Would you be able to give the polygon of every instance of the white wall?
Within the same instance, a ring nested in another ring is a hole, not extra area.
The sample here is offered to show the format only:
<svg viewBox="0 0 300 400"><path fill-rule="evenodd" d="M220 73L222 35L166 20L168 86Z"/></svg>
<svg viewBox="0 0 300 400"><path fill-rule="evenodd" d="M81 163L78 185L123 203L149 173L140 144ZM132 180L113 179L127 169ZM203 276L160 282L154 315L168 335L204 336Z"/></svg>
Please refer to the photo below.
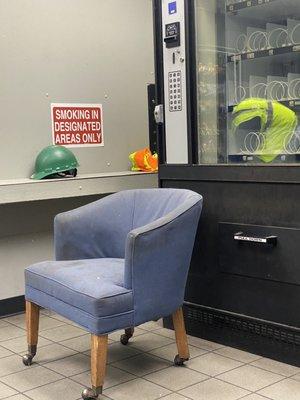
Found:
<svg viewBox="0 0 300 400"><path fill-rule="evenodd" d="M31 173L36 155L44 147L51 144L50 102L85 103L104 103L104 126L105 148L75 149L80 162L80 173L92 173L127 170L129 152L148 144L147 105L147 95L146 84L154 81L152 17L151 0L0 0L0 172L0 179L27 178Z"/></svg>
<svg viewBox="0 0 300 400"><path fill-rule="evenodd" d="M128 170L129 165L128 156L130 152L148 144L147 83L154 82L152 15L151 0L0 0L0 180L30 177L37 152L51 143L50 102L87 103L104 103L104 131L105 147L75 150L80 163L80 174ZM100 198L100 192L99 196L13 204L0 206L0 300L24 294L23 269L31 263L53 258L52 239L52 227L54 215Z"/></svg>

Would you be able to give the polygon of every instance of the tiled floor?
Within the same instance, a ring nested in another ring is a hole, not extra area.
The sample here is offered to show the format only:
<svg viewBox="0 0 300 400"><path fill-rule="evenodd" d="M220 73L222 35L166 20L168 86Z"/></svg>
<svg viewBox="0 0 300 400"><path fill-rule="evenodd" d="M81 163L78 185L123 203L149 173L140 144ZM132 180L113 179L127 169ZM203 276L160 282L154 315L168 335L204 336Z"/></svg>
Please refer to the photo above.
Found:
<svg viewBox="0 0 300 400"><path fill-rule="evenodd" d="M127 348L119 343L120 332L110 335L107 375L104 393L101 399L125 400L153 400L162 398L166 400L236 400L240 399L251 400L300 400L300 369L251 354L197 338L189 337L191 360L182 368L172 366L172 360L177 353L173 332L165 329L156 323L148 323L136 329L135 334ZM89 354L90 336L83 330L63 317L44 311L41 317L39 348L34 365L30 368L23 366L21 357L26 351L26 343L24 315L0 319L0 399L19 400L75 400L80 399L82 389L86 386L90 386L89 363Z"/></svg>

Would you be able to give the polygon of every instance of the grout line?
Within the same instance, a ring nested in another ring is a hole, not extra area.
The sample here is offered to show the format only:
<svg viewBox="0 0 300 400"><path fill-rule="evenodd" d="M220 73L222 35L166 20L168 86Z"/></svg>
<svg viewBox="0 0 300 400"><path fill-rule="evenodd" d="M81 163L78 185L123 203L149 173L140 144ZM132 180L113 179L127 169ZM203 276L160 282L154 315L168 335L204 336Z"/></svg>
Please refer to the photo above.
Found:
<svg viewBox="0 0 300 400"><path fill-rule="evenodd" d="M126 373L129 374L133 376L134 377L123 382L117 383L109 387L103 389L105 390L113 388L120 385L124 383L124 384L128 382L132 381L136 379L136 375L132 374L128 372ZM82 384L81 383L75 380L74 377L85 373L90 373L90 370L77 374L70 376L69 379L78 384ZM112 367L119 370L123 372L125 371L118 369L120 368L114 367Z"/></svg>
<svg viewBox="0 0 300 400"><path fill-rule="evenodd" d="M165 367L159 369L155 371L153 371L149 373L147 373L141 376L134 374L136 373L130 372L127 370L119 366L117 368L115 365L111 364L109 364L113 367L120 369L121 371L129 373L137 377L138 378L143 378L143 377L152 373L164 370L169 368L172 364L169 365ZM119 360L122 361L126 361L124 360Z"/></svg>
<svg viewBox="0 0 300 400"><path fill-rule="evenodd" d="M12 399L16 396L22 395L23 396L28 399L33 400L26 395L20 392L17 393L17 394L10 396L5 399L9 400Z"/></svg>
<svg viewBox="0 0 300 400"><path fill-rule="evenodd" d="M165 389L172 391L173 390L169 388L164 386L163 385L156 382L154 382L149 379L146 377L154 373L160 372L171 367L169 367L167 368L159 369L159 370L149 373L142 377L142 378L148 382L155 384L164 388ZM180 391L188 388L192 386L195 386L203 382L207 381L211 379L211 377L206 374L201 373L197 372L201 375L204 375L206 378L200 381L177 390L173 393L177 392L176 393Z"/></svg>
<svg viewBox="0 0 300 400"><path fill-rule="evenodd" d="M60 382L66 379L63 375L61 379L57 379L56 381L45 383L47 384L40 385L31 389L26 390L22 392L19 392L23 395L27 395L28 397L30 396L26 394L29 393L31 391L42 388L43 387Z"/></svg>
<svg viewBox="0 0 300 400"><path fill-rule="evenodd" d="M220 381L231 384L234 386L250 391L253 394L257 393L261 390L273 385L286 379L288 378L284 377L284 379L279 379L281 380L272 383L264 387L260 388L255 391L250 390L236 384L231 383L233 382L228 382L219 377L221 376L220 375L227 373L245 366L250 366L257 369L261 369L251 365L251 362L247 363L244 364L244 365L225 372L217 375L214 378ZM281 376L282 378L282 375L274 374L275 375ZM267 372L271 372L266 370L265 370Z"/></svg>
<svg viewBox="0 0 300 400"><path fill-rule="evenodd" d="M258 395L260 396L267 400L273 400L260 394ZM239 399L240 400L246 399L248 395L249 397L249 394L248 394ZM252 394L256 394L254 391Z"/></svg>
<svg viewBox="0 0 300 400"><path fill-rule="evenodd" d="M192 398L186 395L183 395L179 392L181 391L176 391L178 392L171 392L177 394L182 397L190 400L194 400ZM159 399L163 399L169 396L171 394L167 394L167 395L163 397L159 397ZM179 390L183 390L185 389L181 389ZM157 400L156 398L155 400Z"/></svg>
<svg viewBox="0 0 300 400"><path fill-rule="evenodd" d="M108 388L109 389L116 386L129 382L134 379L143 379L146 381L153 383L147 379L147 376L154 372L158 372L171 367L172 364L164 368L146 374L142 376L140 376L116 366L112 365L112 364L133 358L143 354L169 362L171 361L151 353L151 351L158 350L171 344L174 344L175 340L168 336L162 335L156 331L163 328L160 327L158 329L149 331L148 329L138 328L145 332L137 336L141 336L147 333L151 333L170 340L171 342L150 350L142 350L134 346L134 341L131 346L136 350L140 351L142 353L120 359L109 363L112 367L130 374L135 378L129 380L125 382L119 383ZM273 372L257 366L251 365L254 361L253 360L246 363L231 357L230 357L216 353L220 349L208 350L199 346L191 345L204 351L207 353L194 357L193 359L202 357L207 354L213 353L225 358L236 361L241 362L241 365L237 367L221 373L215 376L207 376L207 379L179 390L182 390L194 386L200 383L213 378L218 380L224 382L219 376L223 374L248 365L261 370L272 373L283 378L278 381L259 389L251 393L257 393L261 390L288 379L291 379L300 373L298 372L288 377L281 374ZM60 345L67 349L75 352L75 354L57 359L61 360L78 354L82 354L88 357L85 353L86 352L75 350L65 345L60 342L49 339L41 334L39 335L49 341L49 344L42 346L42 348L55 344ZM52 383L58 382L64 379L69 379L77 383L72 377L91 371L87 370L70 376L66 376L60 373L59 374L63 378L56 381L45 384L29 390L31 390L48 385ZM76 326L51 316L43 314L44 316L55 320L61 322L61 325L43 330L42 332L64 326L64 325L76 327ZM13 354L1 358L0 360L11 357L13 355L17 355L21 358L21 354L13 351L2 346L4 348ZM7 321L5 321L8 325L2 328L7 328L11 326L16 327L26 332L26 329ZM36 366L44 367L44 368L53 372L54 371L46 367L49 362L44 364L36 363ZM63 340L64 341L75 339L90 333L86 333ZM23 335L12 338L0 341L0 344L10 340L22 338ZM207 375L203 373L187 366L187 368L203 375ZM1 378L20 372L27 371L26 370L18 371L4 376ZM112 341L111 345L118 342L117 340L111 339ZM234 386L247 390L243 387L230 383ZM170 389L158 384L155 384L165 389L170 390ZM241 398L246 398L249 394L247 394ZM16 389L8 385L7 386L15 390ZM262 395L263 398L270 399ZM30 392L28 390L23 393ZM262 359L263 357L258 358Z"/></svg>
<svg viewBox="0 0 300 400"><path fill-rule="evenodd" d="M260 395L262 395L258 392L264 389L268 388L276 384L284 381L288 379L289 378L285 377L284 378L272 383L267 385L267 386L261 388L253 392Z"/></svg>
<svg viewBox="0 0 300 400"><path fill-rule="evenodd" d="M266 372L272 373L272 374L280 376L285 378L286 379L292 378L291 377L296 375L300 373L299 372L296 374L291 376L287 376L283 374L278 372L274 372L265 368L260 367L255 365L249 364L249 366L262 370Z"/></svg>
<svg viewBox="0 0 300 400"><path fill-rule="evenodd" d="M11 337L7 339L1 340L0 341L0 346L4 347L5 346L1 345L1 343L5 343L4 342L12 340L21 338L25 336L26 336L26 332L24 330L24 334L20 335L21 336Z"/></svg>
<svg viewBox="0 0 300 400"><path fill-rule="evenodd" d="M82 373L86 373L90 371L90 368L89 368L73 375L68 376L67 376L60 372L59 373L50 368L45 365L42 366L49 371L54 372L55 372L60 375L65 379L69 379L70 377L71 376L75 376ZM59 381L62 379L57 380Z"/></svg>

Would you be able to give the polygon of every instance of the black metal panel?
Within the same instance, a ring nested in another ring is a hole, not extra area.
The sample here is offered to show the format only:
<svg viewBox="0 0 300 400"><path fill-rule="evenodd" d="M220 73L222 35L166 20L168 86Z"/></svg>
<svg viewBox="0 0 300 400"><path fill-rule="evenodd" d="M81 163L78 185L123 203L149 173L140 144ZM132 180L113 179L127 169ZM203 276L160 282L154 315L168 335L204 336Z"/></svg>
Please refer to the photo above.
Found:
<svg viewBox="0 0 300 400"><path fill-rule="evenodd" d="M162 13L161 0L153 0L153 21L154 43L155 72L156 92L156 104L164 104L164 89L163 60L163 49L162 42L163 38L162 25ZM159 124L157 127L158 137L158 151L160 164L164 164L166 159L165 136L165 129L163 124Z"/></svg>
<svg viewBox="0 0 300 400"><path fill-rule="evenodd" d="M271 323L267 321L255 319L245 316L194 304L186 303L183 308L187 333L225 345L238 348L256 354L298 366L300 366L300 330L283 325ZM164 319L164 326L172 329L173 326L171 318Z"/></svg>
<svg viewBox="0 0 300 400"><path fill-rule="evenodd" d="M185 1L185 17L188 22L186 25L186 58L187 80L187 112L188 134L188 154L189 164L198 164L198 125L197 96L197 90L196 45L195 9L195 4L194 0Z"/></svg>
<svg viewBox="0 0 300 400"><path fill-rule="evenodd" d="M300 286L299 252L300 234L300 229L281 228L277 227L237 224L219 223L219 230L218 246L219 252L219 264L220 272L224 273L287 283Z"/></svg>
<svg viewBox="0 0 300 400"><path fill-rule="evenodd" d="M23 296L19 296L17 297L1 300L0 301L0 317L2 317L15 314L20 313L25 311L25 297Z"/></svg>
<svg viewBox="0 0 300 400"><path fill-rule="evenodd" d="M148 111L149 139L149 146L152 153L158 153L158 137L157 126L154 115L154 112L156 104L156 89L155 84L149 84L147 88L148 98Z"/></svg>
<svg viewBox="0 0 300 400"><path fill-rule="evenodd" d="M300 286L285 283L236 275L225 274L220 270L218 254L219 228L219 222L226 221L232 223L253 225L272 226L300 229L300 210L298 205L300 196L300 185L248 183L235 182L162 180L162 186L191 189L203 195L204 199L204 207L197 235L186 292L186 300L192 303L211 307L296 327L300 327L300 315L298 311L300 306ZM300 246L298 253L293 255L296 259L300 259ZM285 268L285 263L281 268Z"/></svg>
<svg viewBox="0 0 300 400"><path fill-rule="evenodd" d="M184 311L187 331L203 338L224 344L228 346L233 346L243 350L280 361L300 367L300 330L262 320L253 319L245 316L212 309L207 307L201 307L190 304L185 304Z"/></svg>
<svg viewBox="0 0 300 400"><path fill-rule="evenodd" d="M218 117L217 128L219 133L218 138L218 163L227 163L227 105L227 96L226 73L226 57L223 51L216 53L217 58L218 70L217 78L218 92L217 90L219 107L218 112ZM218 45L221 49L225 49L226 47L225 37L224 33L226 29L225 24L225 16L222 2L219 2L218 6L218 10L216 14L217 40Z"/></svg>
<svg viewBox="0 0 300 400"><path fill-rule="evenodd" d="M159 178L161 187L184 188L196 191L204 196L204 207L198 231L187 284L185 313L188 332L192 334L269 357L299 365L300 329L300 275L297 270L300 257L299 235L300 227L300 169L298 164L198 165L197 95L195 51L194 0L186 0L186 14L189 25L186 29L187 39L187 52L189 128L189 162L195 165L165 165L165 144L163 128L160 128L160 163ZM225 221L232 227L248 225L248 233L265 234L271 233L278 236L278 247L258 249L253 245L234 247L233 243L227 241L225 233L219 226ZM156 20L156 78L159 103L163 105L163 67L160 0L154 0ZM226 122L224 118L229 109L221 99L219 128ZM238 10L243 7L259 6L261 0L244 1L234 6ZM219 154L226 148L226 142L219 142ZM228 161L219 157L220 162ZM218 23L221 28L222 17Z"/></svg>
<svg viewBox="0 0 300 400"><path fill-rule="evenodd" d="M253 165L249 166L245 165L223 165L195 165L191 166L169 165L160 165L160 179L164 180L185 181L204 181L227 182L272 183L289 183L300 184L300 164L288 165Z"/></svg>

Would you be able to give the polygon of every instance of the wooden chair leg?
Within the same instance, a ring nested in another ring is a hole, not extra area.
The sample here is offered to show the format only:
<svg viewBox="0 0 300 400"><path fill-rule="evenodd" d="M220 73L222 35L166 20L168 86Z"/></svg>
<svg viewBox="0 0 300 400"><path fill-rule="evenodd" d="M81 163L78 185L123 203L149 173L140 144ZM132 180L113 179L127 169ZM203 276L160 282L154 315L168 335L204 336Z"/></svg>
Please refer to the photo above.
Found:
<svg viewBox="0 0 300 400"><path fill-rule="evenodd" d="M27 333L28 353L23 358L23 362L26 366L30 366L35 355L37 351L38 337L39 323L39 315L40 307L32 302L26 301L26 319Z"/></svg>
<svg viewBox="0 0 300 400"><path fill-rule="evenodd" d="M105 377L107 357L108 339L108 335L99 336L93 335L91 337L91 378L92 388L85 389L82 394L82 398L85 400L92 400L97 399L102 392Z"/></svg>
<svg viewBox="0 0 300 400"><path fill-rule="evenodd" d="M175 334L178 351L178 355L175 358L174 362L176 366L181 366L183 365L186 360L187 362L190 356L188 342L186 332L185 325L182 308L180 308L172 315Z"/></svg>
<svg viewBox="0 0 300 400"><path fill-rule="evenodd" d="M129 341L129 339L133 336L134 332L134 328L129 328L125 329L125 334L121 335L120 341L123 345L127 345Z"/></svg>

